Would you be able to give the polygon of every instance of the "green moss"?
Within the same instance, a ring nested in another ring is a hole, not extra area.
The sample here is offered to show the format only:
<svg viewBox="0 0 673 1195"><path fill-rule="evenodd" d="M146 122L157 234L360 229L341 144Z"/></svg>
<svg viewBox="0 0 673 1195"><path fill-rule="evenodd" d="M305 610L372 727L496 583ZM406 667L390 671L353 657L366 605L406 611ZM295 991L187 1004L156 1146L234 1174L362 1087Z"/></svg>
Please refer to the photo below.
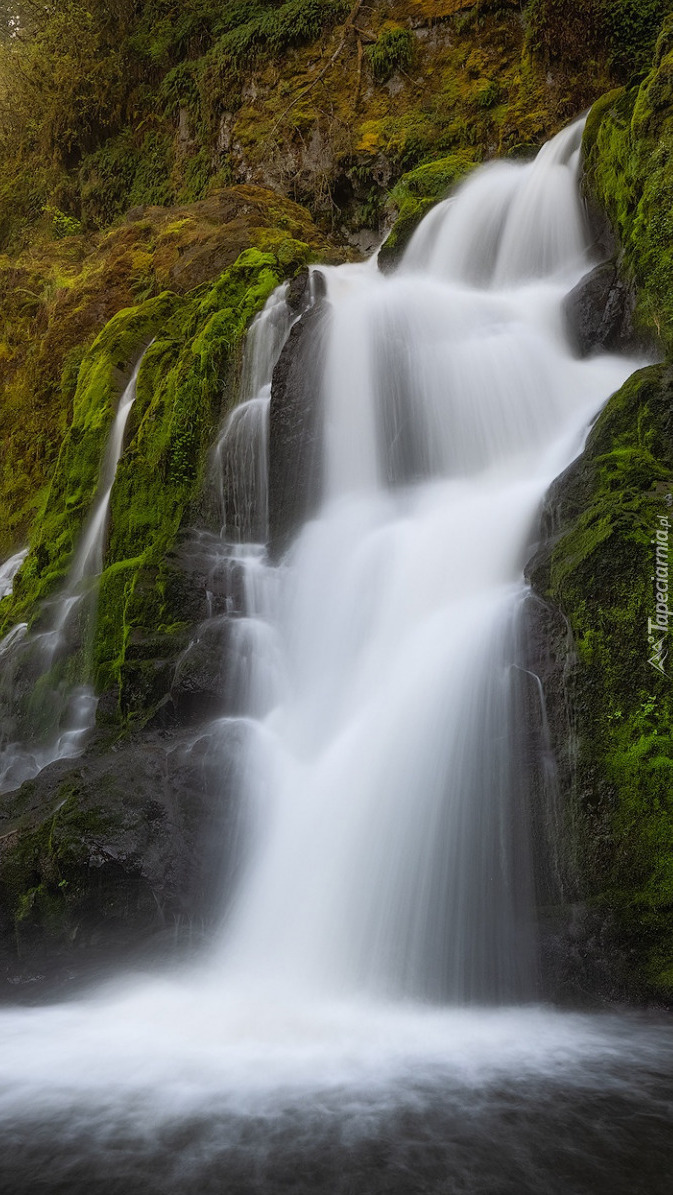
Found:
<svg viewBox="0 0 673 1195"><path fill-rule="evenodd" d="M234 4L224 18L224 25L229 27L219 40L220 49L231 55L233 60L244 60L250 56L262 53L281 54L290 48L315 39L324 28L347 14L349 5L343 0L333 3L328 0L287 0L279 5L256 0L251 4ZM248 19L241 23L243 12Z"/></svg>
<svg viewBox="0 0 673 1195"><path fill-rule="evenodd" d="M564 479L558 515L561 532L535 582L569 620L577 656L565 679L576 737L565 762L574 778L573 838L583 890L615 925L622 949L625 945L634 973L620 976L625 989L646 988L673 995L669 972L673 895L673 702L670 681L649 663L653 650L648 638L648 620L654 616L654 535L660 519L673 518L666 497L673 485L673 376L668 368L652 367L635 375L611 400L590 435L586 451Z"/></svg>
<svg viewBox="0 0 673 1195"><path fill-rule="evenodd" d="M637 319L641 327L653 331L668 349L673 343L673 76L673 17L663 27L656 54L656 64L642 83L625 91L614 92L604 98L590 114L584 141L584 187L591 200L606 212L620 245L623 271L638 287Z"/></svg>
<svg viewBox="0 0 673 1195"><path fill-rule="evenodd" d="M55 941L72 936L78 903L88 894L90 880L87 874L89 855L95 848L96 838L110 830L111 820L102 809L85 810L80 805L76 791L64 785L56 793L52 812L36 826L27 823L18 836L16 845L4 853L2 874L3 905L13 911L16 932L19 945L37 931L44 931ZM22 795L23 803L29 802L31 789L28 784ZM18 822L19 828L26 819L20 817Z"/></svg>
<svg viewBox="0 0 673 1195"><path fill-rule="evenodd" d="M119 213L130 206L130 197L140 160L140 151L136 146L130 131L126 130L118 136L110 139L94 152L84 158L79 173L82 218L88 227L101 228L110 224Z"/></svg>
<svg viewBox="0 0 673 1195"><path fill-rule="evenodd" d="M277 254L284 269L292 269L296 242L303 242L302 252L330 252L304 209L260 187L217 189L203 202L171 211L149 208L140 219L124 222L109 232L54 240L47 227L40 241L13 261L0 255L0 560L27 543L32 525L41 513L70 421L80 364L97 335L116 311L138 306L166 289L183 293L214 279L250 244Z"/></svg>
<svg viewBox="0 0 673 1195"><path fill-rule="evenodd" d="M72 397L72 416L51 481L33 525L30 553L2 610L2 630L39 612L39 602L62 583L96 491L103 453L118 397L139 354L146 348L138 378L136 399L127 426L127 447L120 462L112 495L107 555L101 583L98 620L91 633L95 677L99 690L114 689L124 718L144 718L168 688L170 664L181 647L184 633L183 613L171 577L170 553L201 489L208 448L228 403L233 402L241 344L248 324L275 287L311 259L311 247L279 230L268 230L265 249L246 249L213 283L205 283L183 298L167 293L121 312L108 322L88 351L70 353L63 371L62 385ZM278 221L287 223L287 211L281 209Z"/></svg>
<svg viewBox="0 0 673 1195"><path fill-rule="evenodd" d="M436 202L446 197L454 186L461 181L475 164L474 157L465 150L423 165L403 175L390 194L389 211L394 212L396 216L393 226L379 253L379 264L384 270L392 267L399 259L420 222Z"/></svg>
<svg viewBox="0 0 673 1195"><path fill-rule="evenodd" d="M51 591L65 573L98 485L102 456L121 388L139 353L166 319L176 303L175 297L167 294L138 307L122 311L109 322L79 364L71 424L63 442L53 477L33 526L29 556L15 584L13 599L3 616L4 628L20 619ZM75 359L71 358L62 381L72 387Z"/></svg>
<svg viewBox="0 0 673 1195"><path fill-rule="evenodd" d="M605 55L610 68L618 78L628 80L648 67L661 22L671 7L670 0L530 0L526 10L527 39L531 49L544 57L548 63L562 61L579 67L592 56Z"/></svg>
<svg viewBox="0 0 673 1195"><path fill-rule="evenodd" d="M167 205L174 199L174 190L171 180L173 161L173 139L169 134L151 132L145 137L139 155L137 167L128 197L129 204L133 206L146 204Z"/></svg>
<svg viewBox="0 0 673 1195"><path fill-rule="evenodd" d="M241 343L248 323L280 281L308 259L309 247L284 237L275 254L250 248L213 285L203 287L176 308L145 356L139 375L137 398L129 420L128 446L120 464L112 496L108 555L101 590L101 611L94 646L98 688L116 687L121 708L125 718L142 718L167 688L165 660L173 658L184 642L183 610L172 601L169 554L201 488L208 448L226 407L235 397L235 387L225 385L237 372Z"/></svg>
<svg viewBox="0 0 673 1195"><path fill-rule="evenodd" d="M603 25L609 49L610 65L619 76L627 80L649 68L656 41L663 20L672 7L669 0L603 0L602 9Z"/></svg>

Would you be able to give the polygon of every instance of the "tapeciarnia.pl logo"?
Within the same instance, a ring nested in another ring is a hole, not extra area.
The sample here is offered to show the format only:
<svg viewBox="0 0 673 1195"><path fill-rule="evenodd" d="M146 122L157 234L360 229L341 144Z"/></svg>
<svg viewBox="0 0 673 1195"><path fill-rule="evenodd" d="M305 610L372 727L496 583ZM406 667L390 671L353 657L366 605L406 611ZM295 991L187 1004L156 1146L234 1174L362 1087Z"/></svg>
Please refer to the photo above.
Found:
<svg viewBox="0 0 673 1195"><path fill-rule="evenodd" d="M650 541L655 549L655 571L651 578L654 583L655 611L656 617L648 619L648 640L651 652L647 663L661 674L666 675L664 666L668 655L668 645L669 619L673 617L673 610L669 609L670 530L671 522L669 516L659 516L657 520L658 525L655 532L655 538ZM673 497L668 493L666 499L668 506L673 502Z"/></svg>

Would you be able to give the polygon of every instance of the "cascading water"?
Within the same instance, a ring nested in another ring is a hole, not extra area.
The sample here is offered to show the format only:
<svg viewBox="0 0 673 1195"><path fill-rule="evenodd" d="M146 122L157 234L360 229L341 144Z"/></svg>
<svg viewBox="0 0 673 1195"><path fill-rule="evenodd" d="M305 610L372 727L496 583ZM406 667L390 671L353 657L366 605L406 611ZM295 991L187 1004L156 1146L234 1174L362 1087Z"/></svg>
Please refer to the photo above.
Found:
<svg viewBox="0 0 673 1195"><path fill-rule="evenodd" d="M632 368L615 357L579 362L569 355L561 320L561 299L585 269L582 217L575 184L580 128L576 125L547 147L533 166L490 166L420 227L396 276L384 279L372 264L325 271L331 314L322 398L325 463L321 512L298 538L280 578L267 569L274 598L254 613L270 622L283 683L280 698L250 735L251 802L265 774L259 848L228 924L223 955L245 973L334 992L356 991L480 1002L530 998L536 993L535 898L530 843L530 761L526 758L521 646L517 642L517 613L525 593L521 575L539 503L548 485L573 455L596 408ZM490 245L489 256L474 269L477 245Z"/></svg>
<svg viewBox="0 0 673 1195"><path fill-rule="evenodd" d="M10 595L13 589L14 580L25 560L28 553L28 549L23 549L5 561L0 567L0 600Z"/></svg>
<svg viewBox="0 0 673 1195"><path fill-rule="evenodd" d="M2 1013L3 1162L14 1195L50 1181L53 1189L168 1193L231 1192L500 1192L504 1195L664 1195L670 1176L671 1028L657 1020L562 1013L527 1003L536 991L535 877L529 840L533 785L525 721L530 692L519 611L526 595L522 572L544 490L578 450L593 414L635 365L609 355L578 362L567 349L561 301L588 266L575 179L580 131L577 125L548 145L534 164L487 167L426 218L394 277L382 278L373 264L326 270L328 332L319 413L324 449L321 504L278 567L264 557L269 378L291 319L280 291L252 330L242 406L231 416L218 446L224 529L221 540L197 539L212 555L212 620L235 626L227 641L231 709L218 725L223 750L236 729L246 741L242 785L249 812L245 868L210 960L175 977L140 980L59 1006Z"/></svg>
<svg viewBox="0 0 673 1195"><path fill-rule="evenodd" d="M104 455L96 498L62 590L47 606L36 630L29 630L25 623L13 628L0 645L0 793L15 788L58 759L76 757L81 751L94 724L97 701L87 673L91 671L86 660L81 675L74 679L68 672L68 658L82 646L82 630L78 622L95 598L102 568L106 528L112 490L119 460L122 452L127 421L134 401L141 357L119 402Z"/></svg>
<svg viewBox="0 0 673 1195"><path fill-rule="evenodd" d="M221 520L224 538L239 542L264 544L268 529L268 425L272 373L293 322L287 299L288 286L284 285L274 292L263 311L253 322L248 334L241 384L241 400L229 416L216 446L215 454L218 467Z"/></svg>
<svg viewBox="0 0 673 1195"><path fill-rule="evenodd" d="M239 403L228 415L213 451L214 479L220 525L219 536L201 532L194 537L192 549L207 577L208 619L199 629L178 667L176 679L179 684L182 666L189 664L193 653L207 649L218 653L221 661L220 694L223 706L233 701L237 710L245 708L246 713L261 713L251 691L251 658L268 661L269 628L257 617L256 580L266 575L263 565L268 527L268 431L272 373L295 318L287 303L288 286L284 285L274 292L262 312L254 319L248 334L242 374Z"/></svg>

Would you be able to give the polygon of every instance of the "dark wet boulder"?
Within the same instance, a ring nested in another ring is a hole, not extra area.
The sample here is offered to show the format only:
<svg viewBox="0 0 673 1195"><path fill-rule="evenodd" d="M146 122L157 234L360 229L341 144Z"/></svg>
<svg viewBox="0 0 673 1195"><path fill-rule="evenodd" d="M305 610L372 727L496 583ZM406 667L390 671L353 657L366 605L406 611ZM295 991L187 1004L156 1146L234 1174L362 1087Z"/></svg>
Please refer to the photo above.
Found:
<svg viewBox="0 0 673 1195"><path fill-rule="evenodd" d="M288 284L287 300L288 305L295 316L301 316L314 304L324 299L326 295L326 283L324 274L320 270L304 268Z"/></svg>
<svg viewBox="0 0 673 1195"><path fill-rule="evenodd" d="M243 739L241 727L216 725L190 734L152 732L114 744L96 743L82 759L58 761L3 800L0 822L0 998L12 999L21 992L69 982L127 961L152 960L197 944L219 919L239 859L238 777Z"/></svg>
<svg viewBox="0 0 673 1195"><path fill-rule="evenodd" d="M567 330L572 346L582 358L596 351L613 351L626 349L634 346L636 339L633 326L633 316L635 301L634 293L620 277L616 265L611 261L598 266L584 277L564 300L564 313Z"/></svg>

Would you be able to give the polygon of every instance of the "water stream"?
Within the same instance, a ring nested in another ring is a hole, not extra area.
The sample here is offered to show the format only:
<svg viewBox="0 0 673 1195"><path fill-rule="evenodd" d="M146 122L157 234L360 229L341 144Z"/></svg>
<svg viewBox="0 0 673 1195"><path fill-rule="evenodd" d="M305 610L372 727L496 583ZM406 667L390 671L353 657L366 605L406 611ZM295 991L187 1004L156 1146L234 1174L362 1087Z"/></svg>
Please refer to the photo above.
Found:
<svg viewBox="0 0 673 1195"><path fill-rule="evenodd" d="M673 1032L663 1016L561 1012L540 1002L532 801L545 799L534 779L526 721L531 692L520 615L527 594L521 571L536 535L537 511L548 485L581 448L590 420L638 363L613 355L577 361L566 344L561 300L589 267L576 182L581 127L575 125L547 146L533 164L487 166L424 220L395 275L384 278L373 263L327 269L327 347L318 405L324 452L319 505L278 566L265 555L269 389L273 367L292 320L278 291L251 335L241 404L218 441L224 535L211 543L213 573L235 570L237 599L211 616L233 624L237 709L216 724L223 752L234 726L246 742L241 783L247 812L247 849L241 880L208 959L169 977L126 978L84 999L0 1013L0 1166L12 1191L187 1193L207 1192L464 1193L489 1195L664 1195L670 1184Z"/></svg>
<svg viewBox="0 0 673 1195"><path fill-rule="evenodd" d="M58 759L78 757L95 722L97 701L91 680L86 638L88 621L95 617L95 605L101 572L112 487L123 448L126 426L135 397L141 357L120 399L105 450L94 503L62 588L47 604L34 630L20 623L0 643L0 793L14 789ZM84 652L84 661L77 659L80 652ZM12 561L3 567L3 575Z"/></svg>

